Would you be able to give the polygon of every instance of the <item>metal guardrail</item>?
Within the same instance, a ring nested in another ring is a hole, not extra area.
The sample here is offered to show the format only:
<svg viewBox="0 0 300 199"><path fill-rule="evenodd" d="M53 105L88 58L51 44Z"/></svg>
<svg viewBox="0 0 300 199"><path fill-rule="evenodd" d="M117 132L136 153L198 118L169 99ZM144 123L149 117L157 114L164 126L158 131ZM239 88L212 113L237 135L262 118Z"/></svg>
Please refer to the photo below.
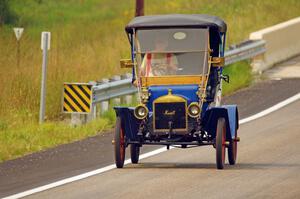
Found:
<svg viewBox="0 0 300 199"><path fill-rule="evenodd" d="M109 99L115 99L115 104L119 104L121 101L120 97L126 96L124 102L129 104L132 100L132 95L137 92L137 88L132 85L132 74L126 74L125 77L115 76L112 80L104 79L102 81L93 83L92 90L92 106L90 114L87 115L86 121L90 120L94 118L98 115L98 111L97 104L100 104L100 113L103 113L109 109ZM240 61L252 58L258 55L262 54L266 51L265 44L266 42L262 40L249 40L233 46L231 46L229 50L225 52L225 66ZM72 119L76 120L81 115L76 114L72 114Z"/></svg>
<svg viewBox="0 0 300 199"><path fill-rule="evenodd" d="M137 92L137 88L133 86L132 86L131 82L132 80L130 76L129 78L111 82L101 84L93 86L93 102L94 104L107 100L125 95L132 94L136 92ZM225 52L225 65L228 65L233 63L251 58L261 54L265 52L265 41L261 40L253 41L249 40L245 42L244 42L239 45L236 45L235 48L229 50Z"/></svg>
<svg viewBox="0 0 300 199"><path fill-rule="evenodd" d="M98 85L93 86L92 90L93 94L93 98L92 103L95 104L100 102L103 101L122 96L127 95L129 95L137 92L137 88L132 85L132 79L130 76L129 78L111 82L106 83Z"/></svg>
<svg viewBox="0 0 300 199"><path fill-rule="evenodd" d="M236 45L236 47L227 51L225 51L225 65L227 65L240 61L252 58L258 55L263 54L266 50L265 46L266 42L263 40L248 40L246 41L241 43L240 45Z"/></svg>

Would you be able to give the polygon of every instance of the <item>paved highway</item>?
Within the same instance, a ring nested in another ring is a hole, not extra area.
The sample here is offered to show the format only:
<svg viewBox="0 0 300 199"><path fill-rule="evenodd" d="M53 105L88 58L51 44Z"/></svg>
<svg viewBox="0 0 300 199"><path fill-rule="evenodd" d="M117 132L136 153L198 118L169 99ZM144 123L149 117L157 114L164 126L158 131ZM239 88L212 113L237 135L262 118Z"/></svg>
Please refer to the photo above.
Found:
<svg viewBox="0 0 300 199"><path fill-rule="evenodd" d="M74 176L104 167L113 163L113 147L111 141L113 136L113 132L106 132L93 137L69 144L63 145L40 152L31 154L17 159L4 162L0 164L0 198L18 193ZM241 119L257 113L278 103L300 92L300 78L297 79L267 80L255 84L248 88L240 90L232 95L225 97L223 101L224 104L238 104L239 110L239 114ZM153 149L153 147L146 146L142 148L143 153Z"/></svg>
<svg viewBox="0 0 300 199"><path fill-rule="evenodd" d="M202 147L190 149L174 149L143 160L137 165L128 165L121 169L115 169L105 173L29 196L28 198L300 198L300 105L300 101L296 101L288 106L259 119L241 125L239 130L241 141L238 146L238 164L234 166L227 165L225 170L216 170L215 165L215 150L211 147Z"/></svg>
<svg viewBox="0 0 300 199"><path fill-rule="evenodd" d="M112 132L108 132L90 138L69 144L63 145L40 152L31 154L17 159L4 162L0 164L0 198L18 193L38 187L100 168L109 165L113 163L113 148L111 144L111 140L113 136ZM223 104L238 104L239 108L239 114L241 119L259 112L300 92L300 56L280 64L263 75L265 80L257 83L248 88L244 89L224 98ZM164 173L171 173L175 170L186 175L191 176L190 171L196 169L200 176L201 180L196 177L192 177L187 180L193 182L195 179L197 184L201 185L201 192L210 191L203 184L199 184L199 180L203 183L205 182L211 186L210 178L217 178L215 169L214 150L211 148L202 148L182 150L172 150L164 154L159 155L159 157L174 153L179 154L176 158L157 160L155 157L143 160L141 164L132 168L128 165L125 170L111 172L124 172L131 176L131 172L139 173L146 168L160 170ZM264 177L264 172L268 172L270 168L280 168L285 166L280 163L274 163L270 162L264 163L256 162L260 157L264 157L263 147L256 150L258 144L263 141L270 143L270 150L275 150L278 145L272 145L269 132L253 141L251 135L256 133L259 129L255 126L259 120L252 123L246 124L241 126L240 133L242 140L239 151L239 164L235 167L229 168L225 171L222 171L223 175L234 169L234 173L230 175L228 181L223 181L224 186L233 188L237 192L241 183L234 183L229 185L225 182L231 182L232 175L236 176L239 172L260 170ZM151 172L149 173L141 173L142 177L134 181L139 182L143 181L147 178L149 186L143 190L150 190L151 183L158 182L161 178L157 178L156 174ZM125 181L130 185L122 184L123 189L116 192L133 191L133 189L123 188L133 184L129 181L132 180L121 177L120 180L120 185ZM107 188L103 182L98 182L93 186L100 190ZM286 139L291 139L289 145L296 146L294 142L299 141L299 137L289 138ZM280 189L281 194L287 191L296 190L292 188ZM111 180L107 181L105 178L101 177L101 181L110 182L112 187L116 186ZM210 177L203 177L202 171L209 171ZM148 146L141 149L146 152L154 148ZM281 119L277 118L272 125L282 123ZM281 116L282 118L291 117L292 113L288 113ZM252 156L243 150L255 150ZM249 182L249 186L253 186L251 179L245 178L244 181ZM98 191L94 193L99 197L92 195L90 197L102 198ZM182 153L184 157L191 156L191 160L182 160ZM293 154L291 150L286 153L287 158ZM186 191L191 186L193 187L195 183L185 186ZM299 174L299 165L290 166L286 166L293 168L297 166ZM251 141L255 147L249 148L247 144L251 145ZM163 189L162 193L169 192L168 189ZM273 126L265 124L264 128ZM292 111L300 110L299 106ZM300 132L299 125L295 130ZM175 181L174 187L172 191L177 187ZM102 192L114 197L108 192ZM295 174L291 178L296 177L300 178ZM253 125L251 129L246 126ZM282 131L282 136L287 132ZM71 192L67 188L65 192ZM86 190L85 186L80 189ZM223 194L227 195L226 189ZM293 80L288 78L293 76ZM78 193L73 193L75 197ZM181 188L177 194L180 194ZM196 155L192 154L196 151Z"/></svg>

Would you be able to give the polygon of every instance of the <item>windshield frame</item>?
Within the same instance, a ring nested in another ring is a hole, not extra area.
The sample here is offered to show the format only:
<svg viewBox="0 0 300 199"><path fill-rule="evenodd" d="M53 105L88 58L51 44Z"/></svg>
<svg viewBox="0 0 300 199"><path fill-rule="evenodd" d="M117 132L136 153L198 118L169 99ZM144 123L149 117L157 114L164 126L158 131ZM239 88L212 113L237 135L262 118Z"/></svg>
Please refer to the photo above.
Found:
<svg viewBox="0 0 300 199"><path fill-rule="evenodd" d="M209 28L195 28L189 27L191 28L174 27L172 28L168 27L163 28L142 28L135 30L134 35L135 42L134 42L136 46L135 51L136 54L141 53L141 54L149 52L160 52L151 50L143 51L141 50L141 46L140 44L145 38L150 39L150 43L147 44L148 48L156 42L161 42L166 41L171 44L170 46L175 43L179 43L180 47L183 48L182 45L189 49L181 50L173 50L177 47L173 45L173 49L171 50L161 51L164 52L200 52L207 51L207 46L203 50L203 46L209 45ZM177 36L174 36L178 33L184 34L181 38ZM197 44L193 48L192 44L193 45L198 42L204 42L204 44ZM204 36L206 39L200 38ZM203 33L206 34L208 35L203 35ZM141 39L138 38L141 37Z"/></svg>
<svg viewBox="0 0 300 199"><path fill-rule="evenodd" d="M138 31L149 30L154 30L152 31L159 30L164 30L166 29L179 31L183 31L187 29L195 29L196 31L200 29L190 28L180 28L174 27L174 28L144 29L139 29L135 31L134 32L133 36L134 42L134 54L136 65L136 74L139 78L144 76L140 73L144 57L146 53L154 53L152 54L158 53L156 54L163 53L175 53L173 54L182 53L204 53L202 67L199 67L199 71L196 74L196 76L203 75L207 76L209 72L208 70L209 66L210 56L211 58L211 53L209 37L209 29L207 28L201 28L201 29L206 31L205 33L207 37L205 41L202 42L204 42L206 46L203 50L200 47L199 50L180 50L174 51L176 50L170 51L152 51L142 52L141 50L141 46L140 41L138 37ZM174 75L159 75L162 76L194 76L191 74L176 74ZM199 62L200 66L201 66L201 61ZM203 68L202 72L201 68Z"/></svg>

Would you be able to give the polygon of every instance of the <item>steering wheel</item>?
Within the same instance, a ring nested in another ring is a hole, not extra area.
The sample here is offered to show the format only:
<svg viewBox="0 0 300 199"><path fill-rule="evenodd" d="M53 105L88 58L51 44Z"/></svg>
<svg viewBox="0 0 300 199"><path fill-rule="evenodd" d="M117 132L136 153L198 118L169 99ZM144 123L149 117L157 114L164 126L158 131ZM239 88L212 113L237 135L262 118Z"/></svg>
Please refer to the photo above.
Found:
<svg viewBox="0 0 300 199"><path fill-rule="evenodd" d="M184 69L180 67L176 65L176 66L172 68L170 65L161 63L159 64L153 64L152 67L152 72L154 76L169 75L174 75L178 72L176 71L181 71Z"/></svg>
<svg viewBox="0 0 300 199"><path fill-rule="evenodd" d="M153 64L152 67L152 72L154 76L159 76L168 74L168 65L166 64Z"/></svg>

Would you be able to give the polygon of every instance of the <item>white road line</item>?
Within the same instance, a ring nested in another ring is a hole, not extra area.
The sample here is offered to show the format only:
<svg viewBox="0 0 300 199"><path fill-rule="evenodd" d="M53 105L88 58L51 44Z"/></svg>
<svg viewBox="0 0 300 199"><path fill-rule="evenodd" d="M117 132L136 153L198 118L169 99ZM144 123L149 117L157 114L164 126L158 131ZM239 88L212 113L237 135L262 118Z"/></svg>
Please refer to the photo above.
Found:
<svg viewBox="0 0 300 199"><path fill-rule="evenodd" d="M287 105L300 99L300 93L297 94L275 105L267 109L256 114L251 116L244 119L239 120L239 124L241 124L246 123L251 121L262 117L270 113L280 109L281 108Z"/></svg>
<svg viewBox="0 0 300 199"><path fill-rule="evenodd" d="M58 181L39 187L29 190L16 194L3 198L4 199L14 199L21 198L27 196L53 188L69 183L84 179L95 175L100 174L105 172L116 168L115 164L113 164L99 169L88 172L75 176ZM161 153L165 151L167 151L166 147L163 147L147 153L143 154L141 154L139 159L144 159L155 155ZM124 165L130 164L132 160L128 159L126 161L125 159Z"/></svg>
<svg viewBox="0 0 300 199"><path fill-rule="evenodd" d="M95 170L85 173L72 177L68 178L55 182L42 186L29 190L16 194L3 198L4 199L15 199L23 197L47 190L53 188L69 183L93 176L99 174L115 169L115 164L114 164ZM243 124L259 118L271 113L287 105L300 99L300 93L297 94L269 108L263 111L244 119L240 120L239 121L240 124ZM158 154L167 151L166 147L163 147L141 155L139 159L144 159ZM126 165L131 163L130 159L127 159L124 164Z"/></svg>

